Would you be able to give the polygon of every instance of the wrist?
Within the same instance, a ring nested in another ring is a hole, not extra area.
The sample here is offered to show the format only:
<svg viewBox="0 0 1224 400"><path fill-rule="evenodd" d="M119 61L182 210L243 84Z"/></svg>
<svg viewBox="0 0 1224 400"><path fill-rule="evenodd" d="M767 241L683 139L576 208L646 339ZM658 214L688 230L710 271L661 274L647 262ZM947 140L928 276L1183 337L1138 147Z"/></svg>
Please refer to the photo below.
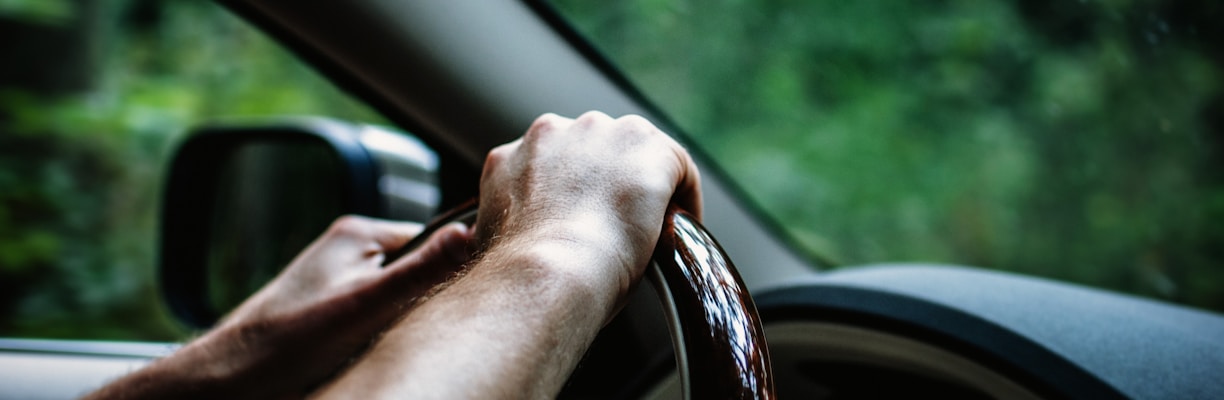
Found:
<svg viewBox="0 0 1224 400"><path fill-rule="evenodd" d="M277 345L259 325L245 322L223 324L191 342L166 359L165 369L182 372L183 388L194 397L209 398L265 398L287 390L277 378L278 372L283 373L285 369L269 351Z"/></svg>
<svg viewBox="0 0 1224 400"><path fill-rule="evenodd" d="M189 343L165 360L169 369L183 371L187 387L200 394L215 395L225 395L232 394L229 389L232 383L238 381L249 362L250 353L236 348L239 342L231 333L230 324L213 330Z"/></svg>
<svg viewBox="0 0 1224 400"><path fill-rule="evenodd" d="M616 252L621 247L586 240L556 231L551 231L545 234L530 234L507 237L486 252L474 273L489 274L515 290L524 290L528 296L519 296L529 301L549 301L562 303L563 307L574 306L580 307L583 313L605 317L601 323L614 312L617 304L628 290L633 280Z"/></svg>
<svg viewBox="0 0 1224 400"><path fill-rule="evenodd" d="M148 366L125 376L84 397L89 400L121 398L180 398L184 399L227 398L239 398L225 386L227 377L216 370L214 360L210 360L206 350L200 346L202 342L198 340L184 346L172 354L157 360Z"/></svg>

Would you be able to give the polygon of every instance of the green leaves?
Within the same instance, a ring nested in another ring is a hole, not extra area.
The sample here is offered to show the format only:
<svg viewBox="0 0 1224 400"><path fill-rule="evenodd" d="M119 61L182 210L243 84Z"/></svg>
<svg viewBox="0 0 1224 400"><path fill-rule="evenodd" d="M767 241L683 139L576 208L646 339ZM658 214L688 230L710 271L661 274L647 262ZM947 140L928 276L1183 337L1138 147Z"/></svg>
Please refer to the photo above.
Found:
<svg viewBox="0 0 1224 400"><path fill-rule="evenodd" d="M75 10L71 0L0 0L0 17L18 18L42 24L52 25L67 24L75 15Z"/></svg>
<svg viewBox="0 0 1224 400"><path fill-rule="evenodd" d="M209 2L98 2L88 51L98 54L89 89L65 93L0 86L0 293L0 336L54 337L87 339L172 340L187 335L165 312L155 281L158 210L168 154L190 126L215 118L293 114L316 114L379 123L379 118L363 106L352 101L265 36ZM65 61L46 58L44 53L6 54L13 61L51 65ZM134 12L144 13L140 24L128 23ZM38 46L16 46L20 49L34 49Z"/></svg>
<svg viewBox="0 0 1224 400"><path fill-rule="evenodd" d="M1136 1L1091 2L934 0L930 1L711 1L695 6L684 0L650 2L649 6L588 6L584 2L559 0L554 2L649 95L674 117L699 146L704 147L803 247L848 265L889 261L929 261L968 264L1028 273L1224 309L1224 253L1224 228L1209 218L1213 194L1224 188L1220 176L1220 103L1224 93L1218 29L1206 21L1223 16L1215 3Z"/></svg>

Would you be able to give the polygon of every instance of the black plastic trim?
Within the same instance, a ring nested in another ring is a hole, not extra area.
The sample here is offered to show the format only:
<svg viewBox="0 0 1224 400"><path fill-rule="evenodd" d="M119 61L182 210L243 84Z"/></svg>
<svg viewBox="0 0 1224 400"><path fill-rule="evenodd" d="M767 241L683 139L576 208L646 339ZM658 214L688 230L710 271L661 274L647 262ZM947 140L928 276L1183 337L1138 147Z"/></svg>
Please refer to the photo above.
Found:
<svg viewBox="0 0 1224 400"><path fill-rule="evenodd" d="M993 322L960 310L921 299L882 291L834 285L810 285L770 291L756 297L756 304L766 325L786 321L816 321L840 323L899 335L937 346L970 359L1015 381L1044 398L1057 399L1126 399L1122 392L1058 353L1018 333Z"/></svg>

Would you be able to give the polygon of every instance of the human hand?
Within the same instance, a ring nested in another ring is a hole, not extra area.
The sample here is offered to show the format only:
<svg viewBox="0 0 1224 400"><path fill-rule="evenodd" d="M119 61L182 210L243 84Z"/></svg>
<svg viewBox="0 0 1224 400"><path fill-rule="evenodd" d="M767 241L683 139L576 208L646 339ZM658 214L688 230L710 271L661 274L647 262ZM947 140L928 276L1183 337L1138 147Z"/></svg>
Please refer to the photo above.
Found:
<svg viewBox="0 0 1224 400"><path fill-rule="evenodd" d="M215 383L223 393L249 398L260 398L303 394L335 371L362 349L383 329L413 306L436 286L450 278L467 260L468 229L459 224L450 225L436 232L418 249L382 268L384 256L407 243L421 230L420 225L347 216L339 219L318 239L302 252L272 281L238 307L212 331L184 348L185 359L195 360L190 367L204 372L208 382Z"/></svg>
<svg viewBox="0 0 1224 400"><path fill-rule="evenodd" d="M685 150L644 119L631 116L614 120L601 113L588 113L574 120L547 114L537 119L522 139L494 149L487 158L481 180L480 206L474 231L481 250L461 278L397 322L359 362L313 394L319 398L554 398L600 329L610 319L635 282L639 280L658 240L667 206L674 202L698 216L702 209L697 171Z"/></svg>
<svg viewBox="0 0 1224 400"><path fill-rule="evenodd" d="M475 230L477 239L485 251L501 245L567 261L558 263L571 266L565 273L583 282L608 282L614 304L620 302L643 273L659 235L664 213L669 203L675 203L699 218L701 211L700 179L696 167L686 150L646 120L637 116L627 116L615 120L601 113L589 112L574 120L549 114L539 117L522 138L494 149L487 157L481 181L481 206ZM608 268L598 267L610 264L601 260L615 260Z"/></svg>

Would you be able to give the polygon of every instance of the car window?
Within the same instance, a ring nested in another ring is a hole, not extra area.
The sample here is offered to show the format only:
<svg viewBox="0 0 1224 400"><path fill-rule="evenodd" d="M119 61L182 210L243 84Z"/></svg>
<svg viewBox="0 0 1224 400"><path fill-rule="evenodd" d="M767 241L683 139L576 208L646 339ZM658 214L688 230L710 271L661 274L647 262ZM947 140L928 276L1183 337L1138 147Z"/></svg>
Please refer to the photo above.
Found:
<svg viewBox="0 0 1224 400"><path fill-rule="evenodd" d="M118 2L0 1L0 111L0 336L89 339L172 340L188 334L166 313L155 283L158 210L168 157L189 127L214 118L309 114L380 123L374 113L351 100L250 25L210 2L169 2L142 0Z"/></svg>
<svg viewBox="0 0 1224 400"><path fill-rule="evenodd" d="M1224 193L1222 53L1224 7L1215 2L993 0L839 1L640 0L616 2L552 0L554 7L672 118L696 146L711 155L745 191L748 198L807 250L846 266L897 261L965 264L1054 278L1221 310L1224 306Z"/></svg>

